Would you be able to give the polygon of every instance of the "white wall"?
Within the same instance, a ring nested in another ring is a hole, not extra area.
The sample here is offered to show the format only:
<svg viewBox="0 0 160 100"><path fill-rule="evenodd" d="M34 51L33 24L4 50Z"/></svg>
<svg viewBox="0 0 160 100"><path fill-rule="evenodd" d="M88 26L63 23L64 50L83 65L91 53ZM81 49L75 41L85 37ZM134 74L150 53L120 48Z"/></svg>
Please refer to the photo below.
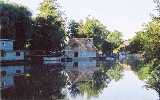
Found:
<svg viewBox="0 0 160 100"><path fill-rule="evenodd" d="M9 61L13 60L11 61L16 60L24 60L24 52L22 51L16 51L19 52L20 52L20 56L16 56L16 52L9 52L5 52L5 54L2 58L2 56L0 56L0 60L9 60Z"/></svg>
<svg viewBox="0 0 160 100"><path fill-rule="evenodd" d="M96 57L96 52L94 51L79 51L78 57Z"/></svg>
<svg viewBox="0 0 160 100"><path fill-rule="evenodd" d="M78 57L96 57L96 51L78 51ZM74 52L77 52L75 51L65 51L65 55L67 55L69 57L74 57Z"/></svg>

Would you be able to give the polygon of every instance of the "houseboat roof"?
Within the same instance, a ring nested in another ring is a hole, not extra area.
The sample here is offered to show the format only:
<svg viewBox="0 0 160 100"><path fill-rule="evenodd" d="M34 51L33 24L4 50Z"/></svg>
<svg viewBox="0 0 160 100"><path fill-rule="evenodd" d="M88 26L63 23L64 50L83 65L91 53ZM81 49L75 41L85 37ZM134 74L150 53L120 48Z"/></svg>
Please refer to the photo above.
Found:
<svg viewBox="0 0 160 100"><path fill-rule="evenodd" d="M78 50L83 50L92 51L96 51L96 49L94 45L93 44L93 38L72 38L71 40L70 38L68 45L72 48L78 48Z"/></svg>
<svg viewBox="0 0 160 100"><path fill-rule="evenodd" d="M14 41L16 40L10 39L0 39L0 41Z"/></svg>

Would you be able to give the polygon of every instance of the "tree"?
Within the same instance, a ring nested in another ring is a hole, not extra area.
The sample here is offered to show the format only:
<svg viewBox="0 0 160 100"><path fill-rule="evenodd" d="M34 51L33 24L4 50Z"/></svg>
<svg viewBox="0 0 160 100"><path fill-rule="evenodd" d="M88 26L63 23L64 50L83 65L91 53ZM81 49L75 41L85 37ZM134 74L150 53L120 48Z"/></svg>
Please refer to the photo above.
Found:
<svg viewBox="0 0 160 100"><path fill-rule="evenodd" d="M113 49L113 44L107 41L104 41L101 47L102 49L102 51L103 53L108 55L112 53Z"/></svg>
<svg viewBox="0 0 160 100"><path fill-rule="evenodd" d="M88 38L93 38L93 40L95 47L99 50L100 50L103 43L103 42L106 38L109 33L109 31L105 29L107 28L98 20L94 18L88 18L90 17L86 18L85 22L82 26L80 30L80 33L82 33Z"/></svg>
<svg viewBox="0 0 160 100"><path fill-rule="evenodd" d="M122 33L116 30L116 31L110 33L107 37L107 41L108 41L113 44L114 48L115 48L119 47L122 42Z"/></svg>
<svg viewBox="0 0 160 100"><path fill-rule="evenodd" d="M121 44L122 40L122 35L121 33L117 31L113 32L108 31L106 28L106 26L101 23L98 19L92 17L88 17L83 21L81 22L71 21L69 25L69 32L71 36L78 38L93 38L93 42L95 47L99 50L102 50L103 53L110 54L112 52L113 48L117 47Z"/></svg>
<svg viewBox="0 0 160 100"><path fill-rule="evenodd" d="M160 21L159 21L155 19L151 19L153 20L145 24L144 29L138 32L137 33L137 34L133 39L131 42L130 46L132 46L131 49L135 49L140 50L144 53L145 53L147 60L151 60L155 58L160 59L159 51L160 49L160 40L159 42L160 38ZM136 45L136 48L133 46Z"/></svg>
<svg viewBox="0 0 160 100"><path fill-rule="evenodd" d="M136 45L137 49L142 51L144 55L145 60L146 61L137 66L139 67L137 69L138 75L141 79L145 79L147 82L147 87L154 89L159 93L159 98L160 96L160 74L159 76L160 70L160 37L160 24L159 15L157 16L152 18L152 20L144 25L144 27L141 31L137 32L136 36L133 39L131 43L134 43ZM157 5L157 11L160 11L160 5L159 0L154 0L154 1ZM134 46L130 48L133 49L134 49Z"/></svg>
<svg viewBox="0 0 160 100"><path fill-rule="evenodd" d="M156 5L156 9L159 17L160 17L160 1L158 0L153 0Z"/></svg>
<svg viewBox="0 0 160 100"><path fill-rule="evenodd" d="M1 38L6 38L15 39L15 49L24 49L25 42L30 32L31 26L31 12L26 8L22 6L20 6L16 4L12 4L1 2L0 3L0 22L1 30L0 34Z"/></svg>
<svg viewBox="0 0 160 100"><path fill-rule="evenodd" d="M159 75L160 71L160 66L157 66L151 73L149 78L147 82L147 87L151 88L157 91L159 95L160 98L160 73Z"/></svg>
<svg viewBox="0 0 160 100"><path fill-rule="evenodd" d="M75 21L76 20L72 20L69 24L68 30L69 28L68 34L69 32L69 37L78 37L76 38L81 37L80 34L80 30L81 24L80 23Z"/></svg>
<svg viewBox="0 0 160 100"><path fill-rule="evenodd" d="M59 9L57 8L56 1L54 0L44 0L40 5L39 12L38 16L35 18L33 28L32 43L32 49L37 50L48 50L57 51L62 49L64 45L64 40L66 32L65 31L64 21L62 17L61 16Z"/></svg>
<svg viewBox="0 0 160 100"><path fill-rule="evenodd" d="M142 35L138 35L143 33L141 32L137 32L137 35L132 39L130 43L126 48L130 53L138 53L143 51L144 44L142 38L140 36Z"/></svg>

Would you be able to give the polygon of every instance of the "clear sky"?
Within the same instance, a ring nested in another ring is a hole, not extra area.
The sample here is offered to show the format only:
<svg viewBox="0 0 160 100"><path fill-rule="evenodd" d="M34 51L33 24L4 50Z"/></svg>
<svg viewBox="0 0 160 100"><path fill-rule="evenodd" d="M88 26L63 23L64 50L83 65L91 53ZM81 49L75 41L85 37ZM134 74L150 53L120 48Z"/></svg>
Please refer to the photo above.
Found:
<svg viewBox="0 0 160 100"><path fill-rule="evenodd" d="M125 39L130 38L134 35L136 31L140 30L143 23L147 22L151 18L150 14L154 12L155 4L154 6L153 0L58 0L59 3L61 7L61 10L65 12L66 17L69 19L74 19L78 21L85 18L89 15L93 16L93 17L97 18L105 24L109 30L118 30L123 33L123 35ZM39 3L43 0L8 0L10 1L14 1L14 2L22 4L28 7L33 13L34 16L37 12L37 8L39 7Z"/></svg>

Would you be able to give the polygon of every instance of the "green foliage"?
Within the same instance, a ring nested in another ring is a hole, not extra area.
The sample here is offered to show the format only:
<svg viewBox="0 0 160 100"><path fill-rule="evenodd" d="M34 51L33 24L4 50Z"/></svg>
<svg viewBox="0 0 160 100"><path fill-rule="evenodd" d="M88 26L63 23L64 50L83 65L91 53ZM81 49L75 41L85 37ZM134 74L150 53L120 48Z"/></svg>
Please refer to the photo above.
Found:
<svg viewBox="0 0 160 100"><path fill-rule="evenodd" d="M140 68L140 70L138 70L138 75L139 79L143 80L148 78L151 72L150 65L151 64L147 64L145 65Z"/></svg>
<svg viewBox="0 0 160 100"><path fill-rule="evenodd" d="M159 55L160 49L160 40L159 42L160 38L160 21L159 21L155 19L152 20L152 21L146 24L145 25L143 30L138 32L137 33L137 34L132 41L130 45L130 50L137 49L133 51L139 52L137 51L142 51L147 55L145 56L147 60L152 60L150 59L156 58L160 59L160 53Z"/></svg>
<svg viewBox="0 0 160 100"><path fill-rule="evenodd" d="M158 93L160 97L160 62L159 65L152 71L150 76L147 82L149 84L147 86L150 88L155 89Z"/></svg>
<svg viewBox="0 0 160 100"><path fill-rule="evenodd" d="M98 50L100 50L103 43L103 42L106 38L109 33L109 31L105 29L107 28L98 20L94 18L87 18L84 24L83 25L81 31L80 29L81 33L87 34L85 35L89 38L93 38L94 45L95 45Z"/></svg>
<svg viewBox="0 0 160 100"><path fill-rule="evenodd" d="M93 38L93 40L95 47L99 50L105 49L103 47L105 46L107 46L106 42L105 42L107 38L107 36L109 33L109 32L106 28L106 26L102 24L99 20L94 18L89 18L89 17L84 20L86 21L78 22L80 23L73 21L72 20L70 24L69 25L69 33L71 33L73 37L80 38ZM102 44L103 46L102 48Z"/></svg>
<svg viewBox="0 0 160 100"><path fill-rule="evenodd" d="M56 20L54 24L49 18L45 19L42 17L37 17L34 22L33 32L34 32L32 36L32 40L31 45L32 43L32 49L37 50L50 50L61 49L61 45L63 42L64 37L64 33L65 33L62 27L55 23L59 23L60 22L56 22ZM54 20L53 18L52 20Z"/></svg>
<svg viewBox="0 0 160 100"><path fill-rule="evenodd" d="M86 81L81 84L80 85L80 91L82 94L86 94L88 98L95 96L96 97L100 94L105 87L106 87L107 83L106 83L108 78L105 73L99 70L100 71L95 71L93 74L92 79Z"/></svg>
<svg viewBox="0 0 160 100"><path fill-rule="evenodd" d="M152 21L151 21L144 25L144 27L142 31L137 32L137 34L133 39L130 45L130 50L132 50L137 51L134 53L138 53L136 52L140 51L144 53L145 61L145 62L137 67L136 68L137 73L138 71L138 75L140 79L145 79L147 82L147 86L156 90L159 94L160 96L160 75L159 77L160 69L159 70L160 62L160 29L160 21L158 19L154 18L153 17ZM137 50L134 50L135 49Z"/></svg>
<svg viewBox="0 0 160 100"><path fill-rule="evenodd" d="M101 49L103 53L108 55L111 54L114 48L113 44L107 41L104 41L101 47Z"/></svg>
<svg viewBox="0 0 160 100"><path fill-rule="evenodd" d="M55 51L62 50L62 49L64 46L64 39L66 34L65 30L64 21L61 16L58 12L59 11L56 5L55 1L51 0L44 0L41 4L39 9L39 13L37 17L36 17L34 21L33 28L32 43L32 49L37 50L50 50Z"/></svg>
<svg viewBox="0 0 160 100"><path fill-rule="evenodd" d="M122 76L122 73L123 69L122 65L119 65L121 64L117 62L113 67L114 68L109 69L106 73L108 77L112 80L118 81Z"/></svg>
<svg viewBox="0 0 160 100"><path fill-rule="evenodd" d="M69 28L68 34L69 32L69 37L72 37L81 38L86 36L81 35L80 31L81 23L77 22L74 20L72 20L69 24L68 30Z"/></svg>
<svg viewBox="0 0 160 100"><path fill-rule="evenodd" d="M118 31L113 31L115 32L111 32L107 37L107 40L114 45L115 48L119 47L122 42L122 33Z"/></svg>
<svg viewBox="0 0 160 100"><path fill-rule="evenodd" d="M142 43L143 42L139 36L137 34L137 36L133 38L129 45L129 47L128 45L126 49L130 52L128 53L138 53L142 51L144 46Z"/></svg>
<svg viewBox="0 0 160 100"><path fill-rule="evenodd" d="M117 31L113 32L111 32L107 30L105 25L101 23L98 19L89 17L88 17L83 21L81 22L71 21L69 25L69 34L70 32L69 36L79 38L93 38L94 45L98 50L102 50L102 52L106 54L110 54L114 48L118 47L122 42L122 35L121 33Z"/></svg>
<svg viewBox="0 0 160 100"><path fill-rule="evenodd" d="M43 1L40 5L39 12L38 16L43 17L47 17L49 16L52 17L50 16L55 17L60 17L61 16L58 9L58 5L56 4L56 0L43 0Z"/></svg>
<svg viewBox="0 0 160 100"><path fill-rule="evenodd" d="M138 66L138 71L137 69L138 73L138 77L142 80L146 80L147 84L146 86L149 88L151 88L157 91L160 97L160 61L157 59L153 59L150 63L142 64Z"/></svg>

